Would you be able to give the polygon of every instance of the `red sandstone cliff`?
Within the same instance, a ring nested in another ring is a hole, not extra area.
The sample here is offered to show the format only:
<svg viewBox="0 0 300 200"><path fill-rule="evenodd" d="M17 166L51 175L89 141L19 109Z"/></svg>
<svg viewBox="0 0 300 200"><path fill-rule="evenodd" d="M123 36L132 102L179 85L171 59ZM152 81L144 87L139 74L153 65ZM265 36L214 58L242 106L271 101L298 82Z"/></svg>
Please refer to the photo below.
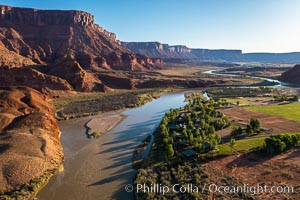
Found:
<svg viewBox="0 0 300 200"><path fill-rule="evenodd" d="M122 47L116 39L116 35L107 31L98 25L94 23L94 18L91 14L81 11L42 10L23 8L16 8L8 6L0 6L0 44L7 49L23 56L31 59L35 62L41 64L52 64L59 58L69 55L73 56L77 62L81 65L83 69L87 69L96 71L103 69L138 70L143 70L153 68L153 60L145 56L134 54L124 47Z"/></svg>
<svg viewBox="0 0 300 200"><path fill-rule="evenodd" d="M46 67L44 70L45 73L54 76L59 77L64 80L71 84L73 88L77 91L99 91L104 92L111 91L111 89L102 83L102 81L97 78L94 74L84 70L80 64L75 60L71 57L67 57L58 61L54 64Z"/></svg>

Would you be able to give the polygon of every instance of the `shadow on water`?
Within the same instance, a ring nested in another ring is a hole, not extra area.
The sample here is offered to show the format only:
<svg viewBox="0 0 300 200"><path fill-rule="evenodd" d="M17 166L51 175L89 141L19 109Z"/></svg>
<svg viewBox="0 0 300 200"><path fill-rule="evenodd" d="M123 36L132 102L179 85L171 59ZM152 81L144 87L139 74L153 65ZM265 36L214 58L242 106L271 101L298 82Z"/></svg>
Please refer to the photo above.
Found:
<svg viewBox="0 0 300 200"><path fill-rule="evenodd" d="M152 131L153 133L155 127L159 124L160 120L160 118L159 118L144 122L143 122L131 125L128 125L129 129L115 133L117 136L118 140L106 143L102 144L104 145L119 144L126 142L130 142L129 141L135 144L140 141L145 138L145 135L152 134ZM119 147L115 147L107 149L101 152L99 152L99 154L117 150L122 149L125 147L123 146L117 146ZM130 146L129 144L128 148ZM129 136L130 134L130 138Z"/></svg>
<svg viewBox="0 0 300 200"><path fill-rule="evenodd" d="M127 193L124 189L124 185L132 183L136 174L136 170L132 168L132 162L135 150L148 135L153 133L155 129L159 124L162 117L170 108L177 108L184 105L184 97L182 93L164 95L160 98L148 103L141 107L127 110L122 113L127 117L120 123L110 131L92 142L85 144L82 151L77 154L73 158L68 160L68 164L65 168L64 175L57 176L52 185L48 187L44 190L44 194L45 199L68 199L93 199L101 197L101 199L125 199L127 200L134 199L133 193ZM75 144L74 137L70 132L65 142L72 156L75 148L71 148ZM77 137L82 139L82 132L75 131ZM88 172L83 171L85 167L91 167ZM77 123L70 124L72 130ZM84 190L89 192L83 195ZM69 184L70 180L74 182ZM73 189L77 187L76 191Z"/></svg>
<svg viewBox="0 0 300 200"><path fill-rule="evenodd" d="M112 154L114 155L110 157L110 159L115 160L126 157L128 157L132 158L132 155L128 156L128 151L124 152L123 150L125 149L130 151L134 151L139 143L139 142L143 140L147 135L152 134L155 128L159 122L159 119L155 120L152 120L152 123L146 122L140 123L133 125L127 126L131 128L124 131L117 132L115 133L119 139L119 140L112 142L102 144L105 145L118 144L125 143L127 144L111 147L100 152L97 154L101 154L115 152L121 151L117 154ZM112 164L114 167L119 164L114 163Z"/></svg>
<svg viewBox="0 0 300 200"><path fill-rule="evenodd" d="M124 148L127 149L132 149L129 147L131 147L135 144L124 144L126 145L115 146L117 147L112 147L98 153L99 154L107 153L111 153L115 151L120 151L124 149Z"/></svg>
<svg viewBox="0 0 300 200"><path fill-rule="evenodd" d="M114 162L107 166L102 169L105 174L105 170L110 170L114 168L118 168L118 170L113 173L113 176L98 181L89 185L91 186L104 184L108 184L116 180L124 180L125 184L132 183L136 173L136 171L132 169L132 165L133 153L127 153L129 152L133 152L137 147L149 134L153 134L154 130L159 124L164 114L171 108L182 106L184 101L183 99L174 105L163 106L167 104L161 104L158 106L163 107L159 111L150 109L152 111L146 112L145 110L145 114L150 116L144 116L142 115L133 117L139 118L139 120L126 124L126 130L117 131L113 134L116 136L117 140L109 142L102 144L104 146L110 145L114 147L109 147L102 151L98 152L98 154L103 154L113 152L115 152L108 158ZM118 190L114 192L112 198L115 199L133 199L133 194L125 193L124 186L120 186ZM126 145L121 145L124 143ZM126 149L126 151L123 150Z"/></svg>

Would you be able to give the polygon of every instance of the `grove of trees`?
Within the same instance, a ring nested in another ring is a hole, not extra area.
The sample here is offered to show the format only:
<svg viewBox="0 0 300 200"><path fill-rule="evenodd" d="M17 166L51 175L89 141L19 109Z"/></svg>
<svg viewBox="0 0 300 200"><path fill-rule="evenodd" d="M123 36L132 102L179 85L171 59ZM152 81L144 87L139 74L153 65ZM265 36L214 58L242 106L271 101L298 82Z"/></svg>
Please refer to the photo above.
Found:
<svg viewBox="0 0 300 200"><path fill-rule="evenodd" d="M280 134L278 135L273 135L268 138L265 139L266 149L268 153L273 154L279 154L295 147L300 145L300 134Z"/></svg>

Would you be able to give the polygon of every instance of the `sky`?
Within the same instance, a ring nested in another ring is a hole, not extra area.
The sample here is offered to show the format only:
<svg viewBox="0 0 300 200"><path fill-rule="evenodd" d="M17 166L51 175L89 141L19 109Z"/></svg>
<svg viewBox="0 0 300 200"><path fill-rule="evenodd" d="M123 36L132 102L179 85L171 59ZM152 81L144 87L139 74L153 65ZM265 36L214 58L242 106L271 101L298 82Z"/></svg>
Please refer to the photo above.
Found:
<svg viewBox="0 0 300 200"><path fill-rule="evenodd" d="M191 48L226 49L240 49L244 52L300 52L300 0L81 0L0 0L0 4L22 7L30 7L42 9L84 10L94 15L95 22L109 31L116 33L119 40L126 41L156 41L173 45L185 45Z"/></svg>

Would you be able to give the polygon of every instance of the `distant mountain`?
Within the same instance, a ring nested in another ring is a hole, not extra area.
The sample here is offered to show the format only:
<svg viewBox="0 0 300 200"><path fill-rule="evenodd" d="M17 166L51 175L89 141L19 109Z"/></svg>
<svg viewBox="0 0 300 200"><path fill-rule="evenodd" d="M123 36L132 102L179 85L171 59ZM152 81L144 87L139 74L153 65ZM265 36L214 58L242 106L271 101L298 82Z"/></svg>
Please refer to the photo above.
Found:
<svg viewBox="0 0 300 200"><path fill-rule="evenodd" d="M180 45L171 46L167 44L162 44L158 42L121 42L122 45L127 48L136 53L142 54L151 57L160 58L166 61L170 61L183 60L188 61L192 60L205 61L217 61L240 62L252 62L275 63L295 63L300 62L300 52L286 53L242 53L242 50L233 50L219 49L215 50L205 49L195 49Z"/></svg>
<svg viewBox="0 0 300 200"><path fill-rule="evenodd" d="M158 42L121 42L121 45L129 49L134 52L145 55L155 58L161 58L165 59L169 58L173 58L188 59L197 58L196 56L191 53L191 49L183 45L171 46L167 44L162 44Z"/></svg>
<svg viewBox="0 0 300 200"><path fill-rule="evenodd" d="M292 52L290 53L246 53L242 55L242 59L240 60L247 62L254 62L273 63L299 63L300 61L300 52Z"/></svg>
<svg viewBox="0 0 300 200"><path fill-rule="evenodd" d="M291 83L295 84L300 85L300 65L295 65L293 68L285 72L281 75L280 80L290 83Z"/></svg>

